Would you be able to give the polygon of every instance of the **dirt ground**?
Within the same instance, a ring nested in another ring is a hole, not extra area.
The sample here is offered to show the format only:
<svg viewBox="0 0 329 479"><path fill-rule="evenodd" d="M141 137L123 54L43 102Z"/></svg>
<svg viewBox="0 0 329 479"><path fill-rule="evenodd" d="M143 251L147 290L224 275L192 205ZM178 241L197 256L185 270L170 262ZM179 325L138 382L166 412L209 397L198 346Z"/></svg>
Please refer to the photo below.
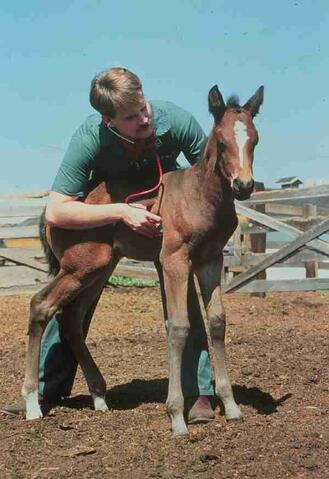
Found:
<svg viewBox="0 0 329 479"><path fill-rule="evenodd" d="M72 397L63 406L52 409L44 419L28 422L21 417L0 416L0 475L1 479L50 478L188 478L329 478L329 398L328 394L329 326L329 293L270 294L264 299L235 294L224 297L227 314L227 359L235 396L244 414L244 422L227 423L217 403L216 418L211 424L189 426L189 438L172 439L165 408L167 381L166 345L157 288L137 289L110 288L102 296L88 340L89 346L107 381L108 387L107 399L110 413L93 412L85 383L79 370ZM4 404L18 399L23 376L29 295L0 297L0 375L1 385L0 402Z"/></svg>

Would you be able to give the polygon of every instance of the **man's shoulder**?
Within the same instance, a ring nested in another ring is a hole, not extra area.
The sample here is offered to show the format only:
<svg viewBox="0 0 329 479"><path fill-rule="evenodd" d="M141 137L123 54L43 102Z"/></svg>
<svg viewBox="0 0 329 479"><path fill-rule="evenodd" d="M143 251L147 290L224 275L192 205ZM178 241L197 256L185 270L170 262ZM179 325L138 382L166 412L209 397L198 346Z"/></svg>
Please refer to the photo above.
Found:
<svg viewBox="0 0 329 479"><path fill-rule="evenodd" d="M174 103L169 101L159 100L152 100L150 102L153 114L153 120L158 134L160 135L164 134L167 130L175 130L178 128L184 127L190 120L192 116L190 113Z"/></svg>
<svg viewBox="0 0 329 479"><path fill-rule="evenodd" d="M80 126L78 130L80 130L85 133L91 132L89 133L98 132L100 128L102 123L102 118L100 114L96 113L94 114L88 115L81 125Z"/></svg>
<svg viewBox="0 0 329 479"><path fill-rule="evenodd" d="M161 100L151 100L150 102L152 109L152 110L156 110L160 111L165 112L168 114L172 114L184 112L184 113L188 113L188 112L173 102L169 101Z"/></svg>
<svg viewBox="0 0 329 479"><path fill-rule="evenodd" d="M75 132L72 139L78 144L83 145L89 148L95 149L99 148L101 141L102 119L101 115L96 113L88 116L86 118L80 125Z"/></svg>

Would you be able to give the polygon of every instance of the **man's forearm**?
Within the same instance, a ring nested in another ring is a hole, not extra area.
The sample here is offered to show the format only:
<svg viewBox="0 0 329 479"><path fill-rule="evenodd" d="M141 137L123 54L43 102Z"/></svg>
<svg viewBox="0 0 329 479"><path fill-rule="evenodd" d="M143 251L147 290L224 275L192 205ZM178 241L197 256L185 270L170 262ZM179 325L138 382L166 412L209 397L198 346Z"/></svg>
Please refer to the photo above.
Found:
<svg viewBox="0 0 329 479"><path fill-rule="evenodd" d="M127 205L121 203L100 205L95 205L87 204L76 201L70 201L59 204L48 204L46 211L46 219L51 225L66 229L88 229L122 221Z"/></svg>

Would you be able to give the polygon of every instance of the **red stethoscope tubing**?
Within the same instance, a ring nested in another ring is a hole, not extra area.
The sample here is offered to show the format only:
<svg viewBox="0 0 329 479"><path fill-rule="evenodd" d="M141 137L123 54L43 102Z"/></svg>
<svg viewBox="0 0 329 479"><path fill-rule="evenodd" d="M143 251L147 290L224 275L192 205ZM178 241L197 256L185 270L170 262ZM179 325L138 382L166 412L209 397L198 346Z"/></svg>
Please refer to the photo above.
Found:
<svg viewBox="0 0 329 479"><path fill-rule="evenodd" d="M163 179L163 172L160 158L158 153L156 153L156 160L159 173L159 180L157 184L152 188L148 190L143 191L130 194L125 198L124 202L128 205L131 201L131 200L139 197L147 195L158 190L159 189Z"/></svg>

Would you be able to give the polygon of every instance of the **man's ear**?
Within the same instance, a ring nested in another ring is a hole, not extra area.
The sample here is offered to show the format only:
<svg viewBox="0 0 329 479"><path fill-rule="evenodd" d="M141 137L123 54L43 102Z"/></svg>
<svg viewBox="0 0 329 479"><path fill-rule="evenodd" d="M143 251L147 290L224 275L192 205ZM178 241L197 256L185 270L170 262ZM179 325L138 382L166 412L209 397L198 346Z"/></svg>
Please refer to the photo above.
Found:
<svg viewBox="0 0 329 479"><path fill-rule="evenodd" d="M103 114L102 115L102 119L106 125L111 126L109 127L113 127L114 126L111 120L111 117L109 115Z"/></svg>

